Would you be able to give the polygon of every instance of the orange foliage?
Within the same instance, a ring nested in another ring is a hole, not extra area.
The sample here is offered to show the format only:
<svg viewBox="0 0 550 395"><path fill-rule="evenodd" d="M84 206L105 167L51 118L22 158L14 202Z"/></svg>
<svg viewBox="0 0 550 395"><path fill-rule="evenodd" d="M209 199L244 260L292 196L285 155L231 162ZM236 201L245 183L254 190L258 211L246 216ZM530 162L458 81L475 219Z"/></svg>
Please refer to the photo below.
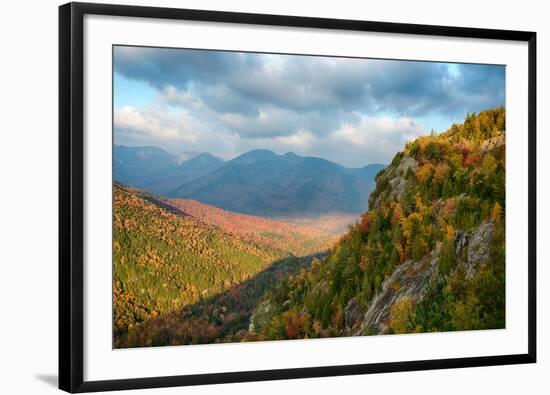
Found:
<svg viewBox="0 0 550 395"><path fill-rule="evenodd" d="M244 240L271 246L282 250L289 251L296 255L304 255L327 249L333 245L344 231L347 224L351 223L355 216L333 214L317 219L305 219L292 223L281 220L242 214L228 211L190 199L172 199L167 202L180 211L204 222L218 226L229 233L240 237Z"/></svg>
<svg viewBox="0 0 550 395"><path fill-rule="evenodd" d="M434 177L436 181L441 182L445 180L450 169L450 167L445 162L441 162L436 165L435 170Z"/></svg>
<svg viewBox="0 0 550 395"><path fill-rule="evenodd" d="M420 166L416 172L416 176L419 181L421 182L425 182L431 175L434 168L434 165L430 162L426 162L424 165Z"/></svg>

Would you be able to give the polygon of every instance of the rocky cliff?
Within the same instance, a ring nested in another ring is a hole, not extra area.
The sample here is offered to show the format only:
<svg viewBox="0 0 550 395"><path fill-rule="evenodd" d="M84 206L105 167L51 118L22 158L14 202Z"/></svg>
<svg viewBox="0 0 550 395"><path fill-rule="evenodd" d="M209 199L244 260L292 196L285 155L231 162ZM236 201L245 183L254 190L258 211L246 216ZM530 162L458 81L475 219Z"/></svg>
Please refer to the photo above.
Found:
<svg viewBox="0 0 550 395"><path fill-rule="evenodd" d="M402 264L384 281L381 291L374 296L365 313L359 306L355 299L351 299L345 310L345 320L346 324L344 334L349 335L388 334L391 307L397 304L400 300L407 298L415 304L421 302L430 281L439 275L438 267L440 252L440 243L436 248L418 261L409 260ZM465 271L468 278L474 277L481 267L489 261L490 253L489 248L493 236L494 224L488 221L483 223L476 230L469 232L458 231L454 239L454 246L459 264Z"/></svg>
<svg viewBox="0 0 550 395"><path fill-rule="evenodd" d="M389 166L380 173L377 178L378 184L386 184L390 187L384 190L378 189L379 193L375 192L371 194L369 201L370 208L378 208L383 201L395 201L399 202L403 200L403 196L409 182L413 182L408 175L413 174L418 170L418 162L413 158L407 155L399 155L395 158L400 159L396 165Z"/></svg>
<svg viewBox="0 0 550 395"><path fill-rule="evenodd" d="M376 187L369 199L369 211L363 214L321 262L287 279L264 297L254 316L253 336L257 339L277 339L403 333L500 328L505 324L505 149L505 111L501 108L467 116L463 124L453 126L445 133L421 137L408 143L401 152L397 153L389 166L376 175Z"/></svg>

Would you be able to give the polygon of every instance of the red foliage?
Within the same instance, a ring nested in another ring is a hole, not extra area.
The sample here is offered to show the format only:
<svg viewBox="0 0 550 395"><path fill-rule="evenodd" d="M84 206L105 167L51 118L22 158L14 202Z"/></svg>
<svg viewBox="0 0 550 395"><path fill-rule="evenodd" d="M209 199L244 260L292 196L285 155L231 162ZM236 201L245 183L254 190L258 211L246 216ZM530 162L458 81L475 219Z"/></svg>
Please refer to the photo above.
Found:
<svg viewBox="0 0 550 395"><path fill-rule="evenodd" d="M367 233L370 227L374 220L373 215L368 212L361 215L361 219L359 223L359 228L362 232Z"/></svg>
<svg viewBox="0 0 550 395"><path fill-rule="evenodd" d="M304 331L304 327L305 319L304 315L297 313L292 312L288 311L286 318L286 333L288 338L292 338L301 337L301 335Z"/></svg>
<svg viewBox="0 0 550 395"><path fill-rule="evenodd" d="M355 215L341 214L332 214L311 219L274 219L231 212L193 200L185 199L172 199L167 202L178 210L205 223L212 224L221 228L227 232L248 241L270 246L293 253L300 256L327 249L332 246L339 236L346 231L345 226L355 219Z"/></svg>

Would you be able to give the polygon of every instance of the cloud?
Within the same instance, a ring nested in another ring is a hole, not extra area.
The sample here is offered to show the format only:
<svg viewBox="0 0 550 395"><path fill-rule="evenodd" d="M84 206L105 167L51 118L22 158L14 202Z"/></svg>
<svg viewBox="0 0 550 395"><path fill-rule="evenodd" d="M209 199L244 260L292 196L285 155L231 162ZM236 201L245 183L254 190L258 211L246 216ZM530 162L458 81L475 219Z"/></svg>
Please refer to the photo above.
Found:
<svg viewBox="0 0 550 395"><path fill-rule="evenodd" d="M234 146L240 149L239 153L258 148L266 148L281 154L288 152L294 152L301 155L321 157L349 167L361 167L371 163L389 163L397 151L402 149L405 143L419 136L429 133L426 127L409 118L399 118L368 116L356 116L353 120L343 123L325 136L320 136L308 130L303 129L287 136L262 137L254 139L246 139L236 135L233 140ZM236 153L228 157L236 156Z"/></svg>
<svg viewBox="0 0 550 395"><path fill-rule="evenodd" d="M278 55L200 50L188 50L116 46L114 54L115 72L129 80L140 81L155 89L158 95L150 104L139 107L123 107L115 109L115 137L128 143L162 145L171 149L199 149L225 156L241 153L248 148L266 148L276 150L294 150L299 153L325 157L356 165L377 161L388 162L405 141L426 132L436 125L447 127L453 122L462 120L466 113L504 105L505 95L505 67L499 66L324 57L316 56Z"/></svg>
<svg viewBox="0 0 550 395"><path fill-rule="evenodd" d="M259 138L281 136L291 136L301 129L314 130L317 135L322 136L338 125L341 115L336 117L334 113L306 112L296 112L282 108L269 106L258 108L257 114L250 116L232 113L227 113L219 115L219 120L229 129L240 135L244 138Z"/></svg>
<svg viewBox="0 0 550 395"><path fill-rule="evenodd" d="M371 113L382 111L400 116L421 116L431 112L453 115L458 112L471 111L502 105L504 97L504 67L483 65L454 65L452 69L448 64L431 62L279 55L199 50L187 50L131 47L115 47L115 69L125 77L145 81L160 90L172 86L179 90L189 90L202 97L212 109L219 112L249 115L257 114L262 107L270 106L298 112L341 110Z"/></svg>
<svg viewBox="0 0 550 395"><path fill-rule="evenodd" d="M240 143L252 146L256 145L266 147L271 147L270 149L277 151L278 153L295 152L302 154L310 154L323 140L309 131L310 130L301 129L290 135L280 136L275 136L271 138L260 138L253 140L245 140Z"/></svg>
<svg viewBox="0 0 550 395"><path fill-rule="evenodd" d="M381 162L386 162L390 158L405 145L405 143L428 133L427 128L410 118L402 117L396 119L388 117L381 117L361 116L357 122L353 123L345 123L337 130L333 132L329 138L332 146L339 145L347 146L349 150L359 151L364 154L377 159Z"/></svg>
<svg viewBox="0 0 550 395"><path fill-rule="evenodd" d="M196 126L195 120L184 111L172 111L151 107L144 110L134 108L129 106L124 107L114 111L114 123L115 131L126 138L133 137L142 140L148 140L146 139L165 141L179 140L189 143L196 143L199 137Z"/></svg>

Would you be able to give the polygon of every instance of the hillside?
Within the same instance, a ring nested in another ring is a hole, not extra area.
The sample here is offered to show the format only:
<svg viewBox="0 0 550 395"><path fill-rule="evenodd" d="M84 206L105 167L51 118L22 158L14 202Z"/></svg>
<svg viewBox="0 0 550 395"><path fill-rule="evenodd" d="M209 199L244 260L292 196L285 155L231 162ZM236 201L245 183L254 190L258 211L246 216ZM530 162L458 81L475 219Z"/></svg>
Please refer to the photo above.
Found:
<svg viewBox="0 0 550 395"><path fill-rule="evenodd" d="M220 298L224 295L231 300L232 318L224 321L233 328L239 321L242 329L247 327L250 314L258 299L276 281L277 277L309 263L309 258L298 258L327 248L335 241L335 236L327 237L312 228L266 219L226 212L197 202L167 200L143 191L115 184L113 188L114 200L113 228L114 232L114 308L115 342L117 346L132 346L126 339L128 332L133 333L139 324L159 316L164 320L169 313L187 308L196 309L203 306L196 323L204 328L203 317L216 311L213 306L205 302L213 297ZM221 337L221 323L211 329ZM236 293L248 296L233 301ZM153 337L147 336L144 341L150 341ZM177 333L183 333L180 325Z"/></svg>
<svg viewBox="0 0 550 395"><path fill-rule="evenodd" d="M505 324L504 234L505 230L505 111L501 108L467 116L463 125L455 125L442 134L417 138L396 155L390 165L376 176L376 187L369 199L369 209L331 251L327 257L291 276L265 295L252 316L248 340L264 340L359 335L503 328Z"/></svg>
<svg viewBox="0 0 550 395"><path fill-rule="evenodd" d="M205 223L214 225L229 233L248 241L263 245L269 245L278 249L290 252L297 256L303 256L326 250L334 244L342 233L342 225L346 226L354 221L350 216L333 214L332 226L329 227L330 221L326 216L318 219L300 223L296 219L293 223L262 217L235 213L204 204L194 200L182 199L164 199L170 204L182 212ZM324 228L318 226L319 221L328 226Z"/></svg>
<svg viewBox="0 0 550 395"><path fill-rule="evenodd" d="M192 199L231 211L255 215L281 217L316 215L338 212L343 213L358 213L368 208L368 198L375 185L374 176L384 166L380 165L370 165L363 168L347 168L323 159L311 157L304 157L291 153L277 155L267 150L255 150L244 154L232 160L205 176L183 184L167 195L167 196Z"/></svg>
<svg viewBox="0 0 550 395"><path fill-rule="evenodd" d="M236 238L212 226L207 225L191 217L179 215L153 204L134 192L116 185L113 187L114 197L114 259L115 325L119 332L136 323L196 302L202 297L219 293L263 270L274 261L286 257L289 253Z"/></svg>
<svg viewBox="0 0 550 395"><path fill-rule="evenodd" d="M422 137L408 143L376 177L376 188L370 196L368 208L328 252L297 258L293 253L306 252L303 241L294 243L288 238L309 236L314 251L321 223L302 218L291 223L227 212L195 201L159 198L143 192L115 186L115 347L126 347L406 333L504 328L505 324L505 110L497 109L468 116L463 125L455 125L442 134ZM245 159L249 165L264 156L264 152ZM316 223L319 229L302 229Z"/></svg>

